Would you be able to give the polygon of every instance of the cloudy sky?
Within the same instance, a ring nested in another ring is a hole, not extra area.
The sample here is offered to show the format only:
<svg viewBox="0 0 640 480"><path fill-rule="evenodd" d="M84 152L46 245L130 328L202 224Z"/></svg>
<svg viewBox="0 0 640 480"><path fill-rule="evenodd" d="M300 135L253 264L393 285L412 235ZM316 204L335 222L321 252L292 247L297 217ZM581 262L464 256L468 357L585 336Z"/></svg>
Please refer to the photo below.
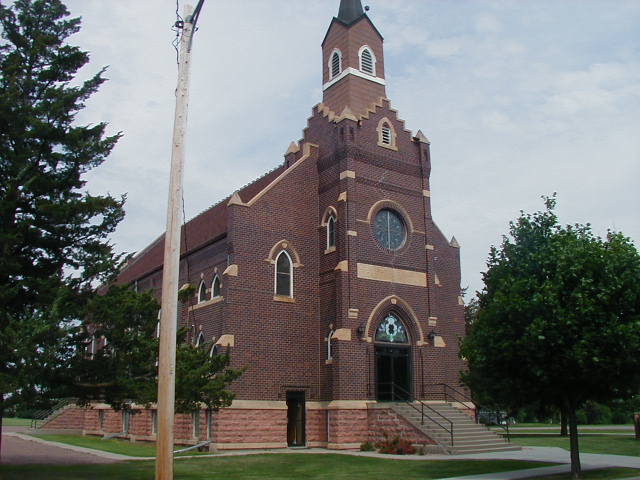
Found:
<svg viewBox="0 0 640 480"><path fill-rule="evenodd" d="M599 235L610 228L622 231L640 246L640 36L640 1L629 0L369 0L370 16L385 38L387 94L410 130L422 129L432 142L432 200L434 217L446 236L455 235L462 247L463 285L478 291L490 244L497 244L521 209L531 212L542 208L541 195L558 192L561 223L591 222ZM337 14L339 0L206 0L194 44L185 187L185 210L190 218L279 164L290 142L299 138L314 105L321 100L321 42L332 17ZM91 53L92 63L79 74L84 78L107 64L109 82L94 96L79 119L84 122L108 121L112 132L123 131L125 135L107 162L89 175L91 192L128 193L127 215L113 239L119 251L138 252L164 230L177 66L171 26L175 21L176 0L66 0L72 15L83 16L83 29L71 41ZM187 1L179 0L180 12Z"/></svg>

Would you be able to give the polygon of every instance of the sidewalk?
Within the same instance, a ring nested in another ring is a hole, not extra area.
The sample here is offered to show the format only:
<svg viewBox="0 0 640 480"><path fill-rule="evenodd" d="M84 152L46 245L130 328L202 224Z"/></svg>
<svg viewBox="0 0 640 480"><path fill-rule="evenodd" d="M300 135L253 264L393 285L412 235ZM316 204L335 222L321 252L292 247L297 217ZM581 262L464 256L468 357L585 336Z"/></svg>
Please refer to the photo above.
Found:
<svg viewBox="0 0 640 480"><path fill-rule="evenodd" d="M562 448L554 447L524 447L519 451L513 451L460 455L388 455L375 452L343 451L335 451L317 448L299 449L236 451L211 455L217 457L264 454L292 453L307 454L336 454L408 461L443 460L447 461L466 460L521 460L537 462L557 463L561 465L497 473L448 478L445 480L515 480L570 472L570 453ZM16 432L6 432L3 439L3 455L7 463L38 463L42 464L97 463L108 463L131 460L153 460L149 457L135 457L105 452L39 439ZM640 468L640 457L615 455L591 454L581 453L582 470L586 471L596 469L615 467ZM640 480L640 477L635 477L627 480ZM205 458L209 455L199 455L198 458ZM193 457L184 455L181 459Z"/></svg>

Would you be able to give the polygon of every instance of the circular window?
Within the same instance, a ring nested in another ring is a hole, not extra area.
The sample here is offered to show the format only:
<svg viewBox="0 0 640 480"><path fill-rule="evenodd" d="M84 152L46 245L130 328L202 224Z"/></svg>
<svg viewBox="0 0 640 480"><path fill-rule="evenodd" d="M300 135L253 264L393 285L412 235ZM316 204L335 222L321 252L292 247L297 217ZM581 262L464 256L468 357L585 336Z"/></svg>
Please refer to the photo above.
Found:
<svg viewBox="0 0 640 480"><path fill-rule="evenodd" d="M382 209L376 214L374 226L374 232L377 240L382 246L390 250L398 250L404 245L406 238L406 228L401 216L393 210L389 209Z"/></svg>

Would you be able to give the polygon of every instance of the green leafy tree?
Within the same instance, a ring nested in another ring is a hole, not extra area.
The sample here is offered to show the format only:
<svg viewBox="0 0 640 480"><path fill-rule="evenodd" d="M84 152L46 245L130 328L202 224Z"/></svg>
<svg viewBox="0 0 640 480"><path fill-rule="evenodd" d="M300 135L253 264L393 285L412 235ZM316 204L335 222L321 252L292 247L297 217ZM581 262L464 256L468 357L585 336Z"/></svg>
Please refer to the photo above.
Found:
<svg viewBox="0 0 640 480"><path fill-rule="evenodd" d="M576 411L588 401L607 402L613 399L626 399L637 393L640 380L640 257L632 242L621 234L610 232L605 239L594 236L589 225L559 226L555 211L555 197L546 199L546 211L523 215L510 225L510 237L504 237L500 248L491 248L477 315L460 352L467 359L469 368L462 378L472 390L489 396L502 405L512 408L527 405L536 400L544 405L565 409L569 425L573 477L580 478L580 464L576 418Z"/></svg>
<svg viewBox="0 0 640 480"><path fill-rule="evenodd" d="M120 138L119 134L106 136L106 124L79 125L75 117L104 81L103 70L84 82L76 80L75 75L89 60L89 53L66 43L66 39L80 30L80 18L71 18L60 0L17 0L0 4L0 217L0 420L5 400L9 401L24 389L29 389L35 378L41 382L48 378L47 374L71 353L63 340L67 334L67 325L60 323L56 305L61 295L70 290L77 293L89 290L93 281L105 279L118 261L107 238L123 217L123 198L90 195L86 190L83 175L103 162Z"/></svg>
<svg viewBox="0 0 640 480"><path fill-rule="evenodd" d="M129 409L135 404L148 405L157 401L157 370L158 340L156 336L159 306L154 297L149 293L137 293L125 286L114 285L103 295L96 296L88 302L84 320L84 326L76 337L77 352L64 374L68 378L60 380L60 384L66 386L64 395L78 398L81 405L94 401L106 402L116 409ZM242 370L229 368L230 357L228 352L212 352L210 343L196 346L185 342L185 330L178 332L178 344L176 354L176 410L183 413L197 411L204 405L207 409L216 410L230 405L234 397L227 389L228 385L242 374Z"/></svg>

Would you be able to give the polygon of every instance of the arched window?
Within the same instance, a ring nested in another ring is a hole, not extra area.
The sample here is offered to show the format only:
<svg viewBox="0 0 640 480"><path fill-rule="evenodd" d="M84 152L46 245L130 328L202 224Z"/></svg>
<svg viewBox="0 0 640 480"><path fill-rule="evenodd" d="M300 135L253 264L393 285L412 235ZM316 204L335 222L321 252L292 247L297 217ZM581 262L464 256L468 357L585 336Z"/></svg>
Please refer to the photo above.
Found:
<svg viewBox="0 0 640 480"><path fill-rule="evenodd" d="M211 294L211 298L221 297L221 284L220 279L218 275L216 275L212 283Z"/></svg>
<svg viewBox="0 0 640 480"><path fill-rule="evenodd" d="M331 214L328 218L326 227L327 233L327 249L331 248L336 246L336 218Z"/></svg>
<svg viewBox="0 0 640 480"><path fill-rule="evenodd" d="M212 339L212 344L209 353L209 357L212 358L220 353L219 350L220 350L218 345L214 342L215 338Z"/></svg>
<svg viewBox="0 0 640 480"><path fill-rule="evenodd" d="M281 251L276 260L275 294L278 296L293 297L293 277L292 262L288 253L285 250Z"/></svg>
<svg viewBox="0 0 640 480"><path fill-rule="evenodd" d="M372 50L366 45L361 48L359 52L360 64L360 71L367 74L375 76L376 74L376 60Z"/></svg>
<svg viewBox="0 0 640 480"><path fill-rule="evenodd" d="M376 330L375 337L375 342L394 343L409 343L408 335L405 327L401 320L393 313L389 313L380 324Z"/></svg>
<svg viewBox="0 0 640 480"><path fill-rule="evenodd" d="M340 50L334 49L330 57L329 65L330 79L332 79L339 75L342 71L342 55Z"/></svg>
<svg viewBox="0 0 640 480"><path fill-rule="evenodd" d="M205 342L205 338L203 333L201 332L200 332L197 338L195 345L197 347L203 346Z"/></svg>
<svg viewBox="0 0 640 480"><path fill-rule="evenodd" d="M201 303L206 301L207 300L206 295L206 285L203 280L202 282L201 280L198 291L198 303Z"/></svg>

